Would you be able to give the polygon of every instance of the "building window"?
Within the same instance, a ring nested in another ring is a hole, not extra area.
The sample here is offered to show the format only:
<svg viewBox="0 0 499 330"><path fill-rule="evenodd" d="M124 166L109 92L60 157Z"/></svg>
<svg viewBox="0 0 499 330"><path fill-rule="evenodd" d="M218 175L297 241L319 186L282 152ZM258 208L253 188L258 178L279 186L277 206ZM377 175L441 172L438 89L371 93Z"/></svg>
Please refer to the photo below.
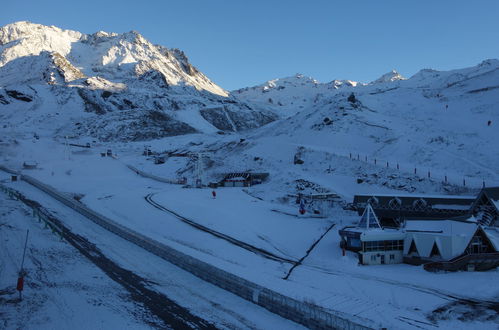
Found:
<svg viewBox="0 0 499 330"><path fill-rule="evenodd" d="M349 236L348 241L349 244L348 245L354 248L359 248L361 247L361 243L360 239L356 238L350 238Z"/></svg>
<svg viewBox="0 0 499 330"><path fill-rule="evenodd" d="M376 208L379 204L379 200L375 196L371 196L367 201L367 204L369 204L373 207Z"/></svg>
<svg viewBox="0 0 499 330"><path fill-rule="evenodd" d="M468 248L468 253L483 253L490 252L489 249L488 244L479 236L474 236L472 239L470 244Z"/></svg>
<svg viewBox="0 0 499 330"><path fill-rule="evenodd" d="M392 199L391 199L388 204L389 208L394 209L400 209L402 205L402 201L398 198L396 197Z"/></svg>
<svg viewBox="0 0 499 330"><path fill-rule="evenodd" d="M389 258L390 260L394 260L395 259L395 255L391 254L390 253Z"/></svg>
<svg viewBox="0 0 499 330"><path fill-rule="evenodd" d="M363 251L367 252L372 251L386 251L399 250L403 250L404 245L404 241L402 240L388 240L384 241L371 241L363 242Z"/></svg>
<svg viewBox="0 0 499 330"><path fill-rule="evenodd" d="M415 241L413 240L411 240L411 243L408 251L408 255L411 256L419 256L419 253L415 244Z"/></svg>
<svg viewBox="0 0 499 330"><path fill-rule="evenodd" d="M371 255L371 261L376 261L376 256L375 255Z"/></svg>
<svg viewBox="0 0 499 330"><path fill-rule="evenodd" d="M439 249L436 243L437 242L434 242L430 255L431 258L441 258L441 254Z"/></svg>
<svg viewBox="0 0 499 330"><path fill-rule="evenodd" d="M414 210L419 211L423 211L427 209L428 207L427 202L423 199L419 199L413 202L413 206Z"/></svg>

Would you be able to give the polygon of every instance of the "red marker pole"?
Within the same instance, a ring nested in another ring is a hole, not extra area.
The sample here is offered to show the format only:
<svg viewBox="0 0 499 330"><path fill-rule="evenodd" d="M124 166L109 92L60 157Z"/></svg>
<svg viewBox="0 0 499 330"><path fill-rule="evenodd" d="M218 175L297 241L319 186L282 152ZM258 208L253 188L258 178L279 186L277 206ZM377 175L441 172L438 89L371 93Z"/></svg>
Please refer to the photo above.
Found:
<svg viewBox="0 0 499 330"><path fill-rule="evenodd" d="M27 244L29 232L29 228L27 231L25 243L24 248L22 261L18 279L16 288L19 292L19 297L21 301L22 299L22 294L24 283L24 277L26 274L26 273L23 267L25 258L25 255Z"/></svg>
<svg viewBox="0 0 499 330"><path fill-rule="evenodd" d="M215 200L216 196L216 191L213 190L212 192L212 196Z"/></svg>
<svg viewBox="0 0 499 330"><path fill-rule="evenodd" d="M24 280L24 278L20 272L18 279L16 288L19 292L19 299L22 300L22 295Z"/></svg>

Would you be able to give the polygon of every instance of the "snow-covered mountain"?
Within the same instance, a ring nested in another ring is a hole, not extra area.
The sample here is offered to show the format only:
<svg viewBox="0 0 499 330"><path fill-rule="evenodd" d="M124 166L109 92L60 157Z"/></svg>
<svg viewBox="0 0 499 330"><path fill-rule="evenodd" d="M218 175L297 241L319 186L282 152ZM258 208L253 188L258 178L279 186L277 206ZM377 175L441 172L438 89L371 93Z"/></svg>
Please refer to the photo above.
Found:
<svg viewBox="0 0 499 330"><path fill-rule="evenodd" d="M300 74L228 93L193 67L181 51L153 45L135 32L120 34L101 32L90 35L20 21L0 29L0 164L27 174L47 184L122 225L192 257L286 295L348 316L379 324L370 328L412 329L416 327L492 328L495 324L492 315L497 292L488 288L498 279L495 271L483 273L428 274L421 268L403 265L358 268L358 256L341 254L338 230L359 220L358 215L346 208L356 194L410 193L425 194L476 194L483 184L499 186L499 60L487 60L474 67L450 71L422 70L407 80L394 70L367 84L338 79L324 84ZM19 266L12 262L24 237L24 225L37 235L30 243L26 263L31 284L24 305L45 307L33 311L33 317L19 319L17 302L7 309L6 324L22 328L35 324L47 328L62 321L72 326L83 315L96 312L96 301L109 301L109 305L98 304L101 319L111 314L111 328L137 323L124 307L117 315L116 306L129 306L129 296L123 293L123 277L129 287L138 292L134 282L155 283L149 295L164 301L156 292L164 292L224 328L290 328L290 324L274 323L266 309L263 315L219 291L205 290L189 275L158 262L157 258L108 233L25 182L13 181L11 174L0 170L1 183L19 191L61 219L80 238L78 246L96 244L90 255L102 249L93 261L100 267L105 256L128 270L125 276L113 269L115 286L91 265L58 269L51 250L59 251L63 261L82 263L75 256L67 258L69 247L47 232L31 217L33 213L5 195L0 200L7 235L0 245L0 264L6 264L2 302L17 294L14 286ZM265 172L263 183L240 189L186 189L190 186L219 182L227 173ZM298 214L297 194L330 194L331 200L307 198L305 215ZM275 260L263 257L249 245L281 257ZM70 278L79 269L96 281ZM45 278L63 271L68 274L59 277L49 286ZM144 140L155 157L143 156ZM483 310L461 302L483 302ZM89 296L73 299L82 287ZM96 294L102 284L113 290ZM133 316L150 314L134 308ZM66 290L52 291L62 281ZM114 157L100 157L111 149ZM283 280L296 266L290 281ZM136 308L144 301L132 299ZM34 170L23 165L37 164ZM281 258L302 261L290 263ZM91 148L80 148L91 141ZM386 292L404 292L398 296Z"/></svg>
<svg viewBox="0 0 499 330"><path fill-rule="evenodd" d="M370 161L376 159L398 165L408 173L431 171L433 176L453 173L455 179L467 177L499 183L499 157L496 151L499 132L495 127L499 122L499 60L487 60L474 67L450 71L422 70L407 80L394 70L367 84L338 79L324 84L300 74L290 77L271 80L261 85L228 92L217 86L190 64L182 52L153 45L135 32L120 34L100 32L90 35L20 21L0 29L0 114L4 130L43 134L48 136L91 137L107 141L140 141L198 132L213 133L218 131L243 132L242 139L251 139L251 143L226 150L222 142L213 144L210 150L221 149L213 157L219 157L215 164L225 164L226 168L212 167L216 171L233 170L241 164L259 164L253 170L266 171L275 168L275 175L284 175L281 164L296 155L311 159L301 169L314 172L320 162L326 163L329 156L356 154ZM356 169L343 165L345 176L358 176ZM287 176L299 177L304 174L293 169ZM204 149L187 147L197 152Z"/></svg>
<svg viewBox="0 0 499 330"><path fill-rule="evenodd" d="M373 84L384 83L391 82L399 80L404 80L406 79L395 70L393 70L383 75L379 78L372 82L370 83Z"/></svg>
<svg viewBox="0 0 499 330"><path fill-rule="evenodd" d="M243 100L256 103L274 110L278 114L285 116L293 115L297 112L312 106L316 101L320 97L338 89L349 86L357 86L359 83L348 80L334 80L327 84L323 84L312 78L297 73L295 76L271 80L261 85L239 89L231 92L237 98Z"/></svg>
<svg viewBox="0 0 499 330"><path fill-rule="evenodd" d="M196 132L213 132L219 130L237 131L260 126L274 120L274 115L264 110L253 109L252 105L234 99L223 89L214 83L192 65L182 51L152 44L135 31L121 34L100 32L89 35L78 32L26 22L18 22L0 28L0 101L7 110L10 122L28 126L31 121L33 130L54 128L60 134L74 136L86 134L105 140L140 140Z"/></svg>
<svg viewBox="0 0 499 330"><path fill-rule="evenodd" d="M377 166L388 163L392 168L397 163L410 174L417 167L418 173L437 175L442 181L445 174L453 173L456 182L466 176L488 183L499 182L499 156L497 150L499 115L499 60L487 60L474 67L450 71L422 70L407 80L394 71L383 76L371 84L341 84L338 89L330 83L321 84L311 78L297 77L274 80L262 85L232 92L238 97L249 102L270 104L276 113L284 114L285 118L259 130L255 135L272 141L281 150L285 149L284 144L303 148L316 163L321 159L327 163L327 154L358 155L369 163L377 159ZM352 175L352 169L345 175Z"/></svg>

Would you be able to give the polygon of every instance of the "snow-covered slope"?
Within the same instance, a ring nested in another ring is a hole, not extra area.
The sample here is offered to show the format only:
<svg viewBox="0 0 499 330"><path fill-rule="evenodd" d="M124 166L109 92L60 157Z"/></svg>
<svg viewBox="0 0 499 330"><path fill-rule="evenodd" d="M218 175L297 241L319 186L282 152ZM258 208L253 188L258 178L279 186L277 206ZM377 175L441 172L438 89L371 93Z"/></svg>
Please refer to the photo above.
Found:
<svg viewBox="0 0 499 330"><path fill-rule="evenodd" d="M400 169L410 176L416 168L418 175L425 177L429 175L437 181L444 181L446 176L462 186L464 176L467 180L474 178L474 187L484 182L488 185L499 183L499 155L497 150L499 115L499 60L487 60L474 67L450 71L422 70L409 79L403 79L396 72L392 72L369 84L342 84L340 88L334 88L331 83L321 84L311 78L297 77L273 80L263 85L232 92L238 97L247 101L272 104L275 112L290 116L267 127L263 127L253 134L255 138L265 140L265 145L272 141L276 150L288 150L288 157L293 157L292 152L302 146L302 154L307 154L312 163L302 165L310 170L320 162L328 163L327 158L335 155L359 157L360 163L343 172L348 175L360 175L355 168L359 166L373 167L375 161L378 168L388 165L391 169L398 164ZM267 153L262 146L253 148L257 156ZM386 178L382 181L395 182Z"/></svg>
<svg viewBox="0 0 499 330"><path fill-rule="evenodd" d="M452 320L468 312L466 307L463 311L456 298L495 301L497 290L487 290L496 276L495 271L482 273L431 274L407 265L358 268L355 255L341 256L337 230L358 220L357 213L342 209L357 194L402 193L475 195L485 180L487 186L499 185L499 156L497 150L499 115L499 60L487 60L474 67L444 72L426 69L405 80L393 71L368 85L339 80L323 84L302 75L270 81L262 85L219 95L186 78L174 81L175 71L148 56L153 48L130 41L141 39L135 34L119 35L104 33L88 36L41 26L46 32L30 41L41 51L20 56L9 55L16 46L26 42L20 30L1 37L0 54L8 60L0 68L0 158L2 164L20 170L24 161L37 161L38 169L24 171L61 191L82 197L81 202L124 225L207 262L295 297L314 297L313 302L336 311L374 320L389 328L414 328L407 320L414 320L418 327L460 325L454 329L473 327L473 323L459 323ZM148 203L143 197L153 195L164 206L212 229L287 257L301 258L310 252L310 243L317 242L319 231L337 224L294 272L290 282L281 280L286 269L281 262L273 264L246 250L192 228ZM206 189L186 189L141 177L129 169L126 164L171 182L185 178L190 185L219 181L226 173L263 172L270 174L264 183L243 189L220 188L215 199ZM105 141L84 149L63 145L57 136L98 137ZM331 194L332 201L309 200L304 217L299 216L295 194ZM492 328L495 320L476 310L471 318L482 322L474 327ZM426 321L443 307L451 307L450 320L444 322ZM144 139L155 155L163 155L166 163L156 164L153 157L142 156ZM98 155L109 148L118 155L117 160ZM211 133L218 130L230 131L234 134L181 134L198 132ZM155 268L145 267L144 272L156 275ZM469 279L480 275L479 285ZM119 46L109 55L110 44ZM24 183L11 182L16 189ZM177 60L181 53L170 51ZM54 210L61 210L44 198ZM83 54L79 60L70 54Z"/></svg>
<svg viewBox="0 0 499 330"><path fill-rule="evenodd" d="M406 79L395 70L393 70L383 75L379 78L372 82L371 83L371 84L384 83L391 82L399 80L404 80Z"/></svg>
<svg viewBox="0 0 499 330"><path fill-rule="evenodd" d="M253 109L252 105L234 99L224 90L191 65L182 51L152 44L135 31L122 34L99 32L89 35L77 32L25 22L18 22L0 28L0 101L8 111L4 112L13 124L23 123L27 127L31 124L30 130L39 130L37 123L48 123L42 128L55 130L64 135L77 136L87 134L106 140L141 140L195 132L214 132L218 130L233 131L257 127L272 121L276 116L263 110ZM52 117L57 114L58 121L54 122Z"/></svg>
<svg viewBox="0 0 499 330"><path fill-rule="evenodd" d="M334 80L327 84L323 84L312 78L297 73L295 76L271 80L261 85L239 89L231 92L237 98L243 100L256 103L274 110L278 114L282 116L288 116L310 107L323 95L346 86L356 86L357 82L346 80Z"/></svg>
<svg viewBox="0 0 499 330"><path fill-rule="evenodd" d="M23 57L37 56L44 52L63 58L67 61L66 65L72 65L83 72L83 76L77 76L72 78L99 76L108 80L125 82L143 75L149 71L156 71L162 74L166 84L171 85L179 85L183 84L194 87L199 90L205 90L218 95L227 96L227 92L220 87L216 85L189 63L187 58L183 52L177 49L171 50L161 46L153 45L137 32L133 31L123 34L109 33L100 31L91 35L83 34L75 31L63 30L53 26L49 27L27 22L19 22L5 26L0 29L0 43L2 47L0 67ZM33 71L33 75L40 72Z"/></svg>
<svg viewBox="0 0 499 330"><path fill-rule="evenodd" d="M333 155L357 155L373 167L388 163L410 174L417 168L419 176L431 172L431 177L443 179L446 174L461 182L464 176L489 183L499 181L499 156L495 151L499 133L496 127L499 122L499 60L487 60L474 67L450 71L422 70L407 80L394 70L367 84L337 79L325 84L300 74L291 77L271 80L259 86L244 88L228 94L191 66L182 52L153 45L135 32L116 34L101 32L90 35L20 21L0 29L0 95L1 117L5 129L39 134L78 137L91 136L103 140L140 141L190 133L213 133L219 130L237 132L258 128L253 132L244 135L251 143L220 154L220 164L252 163L252 158L268 156L258 169L275 168L279 175L283 175L281 162L297 153L307 156L313 164L306 164L301 168L315 171L318 163ZM353 167L342 165L346 176L360 176ZM215 145L224 151L224 143ZM278 118L282 119L260 128Z"/></svg>

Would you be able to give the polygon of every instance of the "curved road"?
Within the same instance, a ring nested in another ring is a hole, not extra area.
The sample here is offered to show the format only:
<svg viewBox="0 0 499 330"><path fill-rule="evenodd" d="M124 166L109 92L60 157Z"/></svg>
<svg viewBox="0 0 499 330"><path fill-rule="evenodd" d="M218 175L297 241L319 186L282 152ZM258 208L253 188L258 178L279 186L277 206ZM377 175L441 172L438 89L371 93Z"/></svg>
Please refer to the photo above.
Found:
<svg viewBox="0 0 499 330"><path fill-rule="evenodd" d="M189 310L177 304L162 293L152 290L148 284L148 280L136 274L132 271L124 268L109 258L93 243L88 240L84 237L72 232L65 224L43 208L38 202L28 199L24 195L20 195L20 200L25 204L45 215L48 219L60 232L62 237L90 261L100 269L111 279L122 286L125 291L129 294L131 299L137 303L143 305L149 312L157 317L164 324L152 324L153 326L161 328L186 329L217 329L214 325L197 316L193 315Z"/></svg>
<svg viewBox="0 0 499 330"><path fill-rule="evenodd" d="M216 237L224 240L234 245L256 254L265 258L283 263L288 263L294 265L298 264L298 261L282 257L275 254L271 252L244 242L232 237L209 228L202 225L177 213L174 211L167 208L153 200L152 198L155 193L151 193L144 197L147 202L154 207L162 211L173 215L180 220L185 223L197 229L210 234Z"/></svg>

